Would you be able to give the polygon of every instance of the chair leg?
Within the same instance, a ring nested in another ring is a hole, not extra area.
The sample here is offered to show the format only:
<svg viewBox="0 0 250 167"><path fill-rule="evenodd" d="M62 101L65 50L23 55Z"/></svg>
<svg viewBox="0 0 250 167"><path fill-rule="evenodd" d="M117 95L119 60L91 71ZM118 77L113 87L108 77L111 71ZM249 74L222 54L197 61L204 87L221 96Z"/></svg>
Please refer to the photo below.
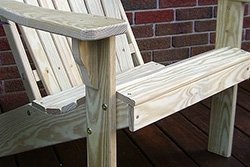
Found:
<svg viewBox="0 0 250 167"><path fill-rule="evenodd" d="M208 151L218 154L225 157L230 157L231 155L232 145L233 135L235 116L236 105L237 93L237 86L238 88L237 84L236 86L230 88L214 96L212 100L211 110L210 117L210 125L209 134L208 147Z"/></svg>
<svg viewBox="0 0 250 167"><path fill-rule="evenodd" d="M77 47L79 47L81 57L84 63L86 63L85 67L88 72L85 76L88 76L87 80L89 80L88 84L86 84L86 102L87 138L87 151L88 167L116 167L116 111L116 93L115 70L115 37L109 37L111 38L104 39L97 41L93 41L89 42L81 41ZM98 67L96 69L93 67Z"/></svg>

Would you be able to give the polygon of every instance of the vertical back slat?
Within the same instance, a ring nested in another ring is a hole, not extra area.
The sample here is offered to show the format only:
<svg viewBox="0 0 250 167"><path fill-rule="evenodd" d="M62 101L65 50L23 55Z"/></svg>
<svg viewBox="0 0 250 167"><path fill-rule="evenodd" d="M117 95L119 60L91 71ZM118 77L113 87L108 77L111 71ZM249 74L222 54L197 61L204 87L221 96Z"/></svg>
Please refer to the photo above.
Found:
<svg viewBox="0 0 250 167"><path fill-rule="evenodd" d="M45 83L44 84L46 91L52 94L58 92L60 92L60 88L57 81L52 69L49 64L49 62L46 56L46 54L41 43L38 35L36 31L36 30L22 26L20 26L21 31L24 38L31 54L33 58L34 56L36 59L34 62L36 65L37 70L39 71L40 75L39 77L43 80L45 80L49 83L51 83L49 85ZM22 0L18 0L16 1L23 2L23 0Z"/></svg>
<svg viewBox="0 0 250 167"><path fill-rule="evenodd" d="M72 85L73 86L77 86L82 84L82 80L76 64L74 60L72 55L72 51L67 41L66 37L60 35L52 34L51 34L56 47L58 53L65 69L68 77ZM39 0L39 3L41 7L49 8L51 9L55 9L53 4L51 0Z"/></svg>
<svg viewBox="0 0 250 167"><path fill-rule="evenodd" d="M68 0L71 10L72 11L79 13L88 13L87 10L86 6L83 0Z"/></svg>
<svg viewBox="0 0 250 167"><path fill-rule="evenodd" d="M132 53L132 58L134 62L134 64L135 66L144 64L144 62L138 46L134 35L132 30L131 26L128 26L127 37L129 43L132 44L133 48L134 52L135 51L133 55ZM128 23L129 25L129 22L126 14L122 4L121 1L122 0L117 0L115 1L118 6L122 19L126 20Z"/></svg>
<svg viewBox="0 0 250 167"><path fill-rule="evenodd" d="M105 1L105 0L99 1L101 0L85 0L85 2L89 12L92 14L100 15L104 15L110 17L117 18L121 18L121 16L117 4L112 0ZM116 51L117 63L121 70L121 72L133 68L134 66L130 52L130 48L125 34L124 34L116 37Z"/></svg>
<svg viewBox="0 0 250 167"><path fill-rule="evenodd" d="M35 60L39 75L45 86L46 90L48 94L53 94L58 92L72 87L78 85L82 84L81 77L72 55L72 39L58 35L45 32L24 27L21 27L23 33L30 51ZM33 5L48 8L61 10L68 11L73 11L79 13L89 13L97 15L104 15L109 17L120 18L124 17L121 12L119 8L119 3L113 0L44 0L16 0L23 2ZM127 39L126 35L122 35L116 38L116 54L117 52L116 60L116 69L117 73L125 71L134 67L129 44L131 42Z"/></svg>
<svg viewBox="0 0 250 167"><path fill-rule="evenodd" d="M54 42L50 33L42 31L37 30L37 33L40 39L42 45L46 54L47 58L54 73L56 79L60 88L60 90L65 90L71 88L72 86L68 77L66 71L60 58L60 57L59 53L58 53ZM26 3L29 4L36 6L39 6L37 0L25 0ZM49 84L48 82L47 84Z"/></svg>

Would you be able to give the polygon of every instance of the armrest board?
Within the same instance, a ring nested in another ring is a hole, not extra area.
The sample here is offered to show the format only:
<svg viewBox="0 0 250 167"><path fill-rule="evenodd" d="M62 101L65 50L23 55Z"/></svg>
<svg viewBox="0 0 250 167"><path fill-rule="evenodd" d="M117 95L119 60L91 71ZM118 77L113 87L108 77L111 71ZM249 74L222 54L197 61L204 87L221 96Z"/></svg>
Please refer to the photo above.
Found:
<svg viewBox="0 0 250 167"><path fill-rule="evenodd" d="M26 26L46 31L78 39L83 40L96 40L124 33L127 28L127 24L125 21L117 19L109 18L101 16L96 16L87 14L83 14L61 11L42 8L33 6L18 2L5 0L0 2L0 16L17 23Z"/></svg>

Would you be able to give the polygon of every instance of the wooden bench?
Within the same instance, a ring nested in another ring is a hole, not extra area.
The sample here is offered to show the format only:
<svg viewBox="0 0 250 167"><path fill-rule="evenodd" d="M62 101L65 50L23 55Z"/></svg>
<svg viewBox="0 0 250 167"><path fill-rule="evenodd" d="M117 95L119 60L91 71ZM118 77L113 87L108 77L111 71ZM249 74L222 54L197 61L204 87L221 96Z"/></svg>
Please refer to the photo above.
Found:
<svg viewBox="0 0 250 167"><path fill-rule="evenodd" d="M209 151L225 156L230 156L231 151L237 84L250 78L250 53L240 49L244 3L249 1L219 0L218 9L218 15L216 49L193 57L168 66L164 66L154 62L144 64L130 27L128 25L125 13L120 1L106 0L66 0L62 1L46 0L42 1L32 0L25 0L29 5L18 2L3 0L0 4L0 20L7 23L4 27L20 73L31 103L12 111L0 115L1 132L0 141L0 157L33 149L86 137L88 142L88 166L116 166L116 129L129 127L131 131L135 131L198 102L206 98L214 95L211 117L209 141ZM29 64L27 56L15 23L18 24L36 67L36 71L32 70ZM49 96L42 98L36 82L41 80ZM238 17L236 22L229 21L232 17ZM104 15L105 12L107 17L95 15Z"/></svg>

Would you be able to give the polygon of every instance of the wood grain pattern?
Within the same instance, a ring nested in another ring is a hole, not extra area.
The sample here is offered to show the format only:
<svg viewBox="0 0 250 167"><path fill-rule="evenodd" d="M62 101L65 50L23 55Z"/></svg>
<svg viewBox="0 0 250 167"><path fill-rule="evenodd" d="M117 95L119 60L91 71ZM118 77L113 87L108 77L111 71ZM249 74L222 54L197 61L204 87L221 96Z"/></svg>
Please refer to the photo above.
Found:
<svg viewBox="0 0 250 167"><path fill-rule="evenodd" d="M249 78L249 65L250 57L249 53L236 49L223 48L223 49L216 50L173 65L165 68L151 75L146 76L118 86L118 92L126 97L131 98L129 99L135 103L130 103L131 106L135 105L134 112L132 116L132 121L135 125L130 129L135 130L145 126L180 110L197 102L205 98L215 94L231 86ZM208 87L213 84L212 88Z"/></svg>
<svg viewBox="0 0 250 167"><path fill-rule="evenodd" d="M50 57L54 57L58 55L59 59L57 60L62 64L60 68L60 66L54 63L51 63L51 66L57 66L57 69L55 70L59 70L62 71L64 68L67 75L66 78L68 78L69 81L72 86L77 86L82 84L83 83L81 78L77 67L72 55L71 47L68 43L66 37L51 33L51 38L52 36L53 41L50 42L55 46L52 53L47 51L47 56ZM55 9L53 4L51 0L38 0L40 7L52 9ZM43 43L48 43L48 39L46 37L44 42L43 40ZM28 1L26 1L26 3L33 4ZM31 0L33 1L35 0ZM56 51L55 49L56 47Z"/></svg>
<svg viewBox="0 0 250 167"><path fill-rule="evenodd" d="M81 57L87 56L90 61L88 63L94 63L90 66L96 65L98 68L98 73L91 73L92 78L98 78L98 89L93 89L92 87L86 86L86 106L87 120L88 134L87 138L88 158L88 166L116 166L116 102L116 93L115 70L115 37L112 37L98 41L94 41L90 44L81 48L83 52L81 53ZM91 53L92 55L87 54L87 55L84 54L86 49L90 51L96 49L96 51Z"/></svg>
<svg viewBox="0 0 250 167"><path fill-rule="evenodd" d="M170 92L204 78L233 66L241 63L245 61L249 60L249 53L237 48L221 48L223 49L214 50L207 53L202 54L171 65L166 67L162 70L151 75L146 76L121 85L119 85L118 89L120 94L126 95L130 93L128 97L134 100L136 105L142 104L146 101L149 101L153 98L164 95L164 93Z"/></svg>
<svg viewBox="0 0 250 167"><path fill-rule="evenodd" d="M105 17L82 14L46 9L37 7L29 6L25 4L13 1L1 1L0 15L4 16L5 18L13 21L19 24L22 24L29 27L35 28L54 33L72 37L77 39L86 40L91 40L102 39L111 36L121 34L125 32L127 28L127 23L121 20L117 19L113 19Z"/></svg>
<svg viewBox="0 0 250 167"><path fill-rule="evenodd" d="M145 63L144 62L138 46L134 35L131 27L129 25L128 27L127 34L128 42L132 44L133 46L133 50L135 50L135 54L132 54L133 61L135 66L141 65ZM122 19L126 20L129 23L128 19L126 15L126 13L121 2L121 0L118 0L114 2L118 3L117 4L120 10L121 15Z"/></svg>
<svg viewBox="0 0 250 167"><path fill-rule="evenodd" d="M27 90L27 94L29 98L30 101L41 98L41 96L35 79L32 74L33 74L31 67L29 64L29 61L24 48L16 26L15 23L6 20L0 19L9 23L9 25L3 25L8 41L15 59L15 61L17 64L20 75L24 84L25 89Z"/></svg>
<svg viewBox="0 0 250 167"><path fill-rule="evenodd" d="M61 114L73 110L79 106L85 104L85 85L81 85L81 86L74 87L70 89L62 91L56 94L51 95L32 101L32 105L37 108L44 112L46 112L50 114ZM146 76L156 72L159 71L165 67L165 66L162 65L157 63L151 62L140 66L138 66L130 70L116 76L117 83L117 87L122 84L136 80L137 78ZM117 96L120 100L124 100L123 96L122 96L118 93L117 92ZM123 102L126 103L126 100Z"/></svg>
<svg viewBox="0 0 250 167"><path fill-rule="evenodd" d="M134 67L133 61L132 59L131 52L126 34L121 34L123 35L116 36L116 44L117 62L121 68L121 72L126 71ZM104 12L107 17L116 18L122 19L119 8L117 5L116 1L112 0L101 0L101 3L103 7Z"/></svg>
<svg viewBox="0 0 250 167"><path fill-rule="evenodd" d="M228 89L213 97L212 101L210 124L210 130L209 139L208 150L214 153L227 157L231 156L231 152L233 133L233 129L235 113L236 105L235 107L237 95L237 85ZM243 1L225 0L219 0L218 3L216 38L216 48L219 48L227 46L236 47L241 48L242 32L243 27L244 7ZM224 122L224 126L222 128L221 122Z"/></svg>
<svg viewBox="0 0 250 167"><path fill-rule="evenodd" d="M75 60L79 66L80 68L84 84L87 86L97 89L98 89L98 80L99 80L97 76L98 76L98 71L99 67L97 63L98 61L96 56L91 56L99 54L97 48L96 41L80 41L76 39L73 39L72 41L73 55ZM80 55L85 55L83 56Z"/></svg>
<svg viewBox="0 0 250 167"><path fill-rule="evenodd" d="M53 114L48 114L29 104L22 107L3 114L1 114L0 121L1 126L0 131L1 134L0 139L1 140L0 145L1 148L0 157L8 155L14 154L47 146L65 142L86 137L87 134L86 129L87 129L86 122L86 108L85 104L84 104L69 112L63 114L51 115ZM121 129L128 127L128 121L129 123L128 115L129 111L128 106L119 100L117 102L117 128Z"/></svg>
<svg viewBox="0 0 250 167"><path fill-rule="evenodd" d="M117 57L116 64L116 69L118 74L129 69L133 68L134 66L130 52L130 49L128 43L127 38L125 34L121 34L123 35L116 36L116 55L117 53L116 59ZM109 1L93 0L86 0L86 5L88 10L90 14L96 14L94 15L104 16L104 15L108 17L121 19L121 16L119 12L119 8L117 8L116 4L113 0Z"/></svg>

